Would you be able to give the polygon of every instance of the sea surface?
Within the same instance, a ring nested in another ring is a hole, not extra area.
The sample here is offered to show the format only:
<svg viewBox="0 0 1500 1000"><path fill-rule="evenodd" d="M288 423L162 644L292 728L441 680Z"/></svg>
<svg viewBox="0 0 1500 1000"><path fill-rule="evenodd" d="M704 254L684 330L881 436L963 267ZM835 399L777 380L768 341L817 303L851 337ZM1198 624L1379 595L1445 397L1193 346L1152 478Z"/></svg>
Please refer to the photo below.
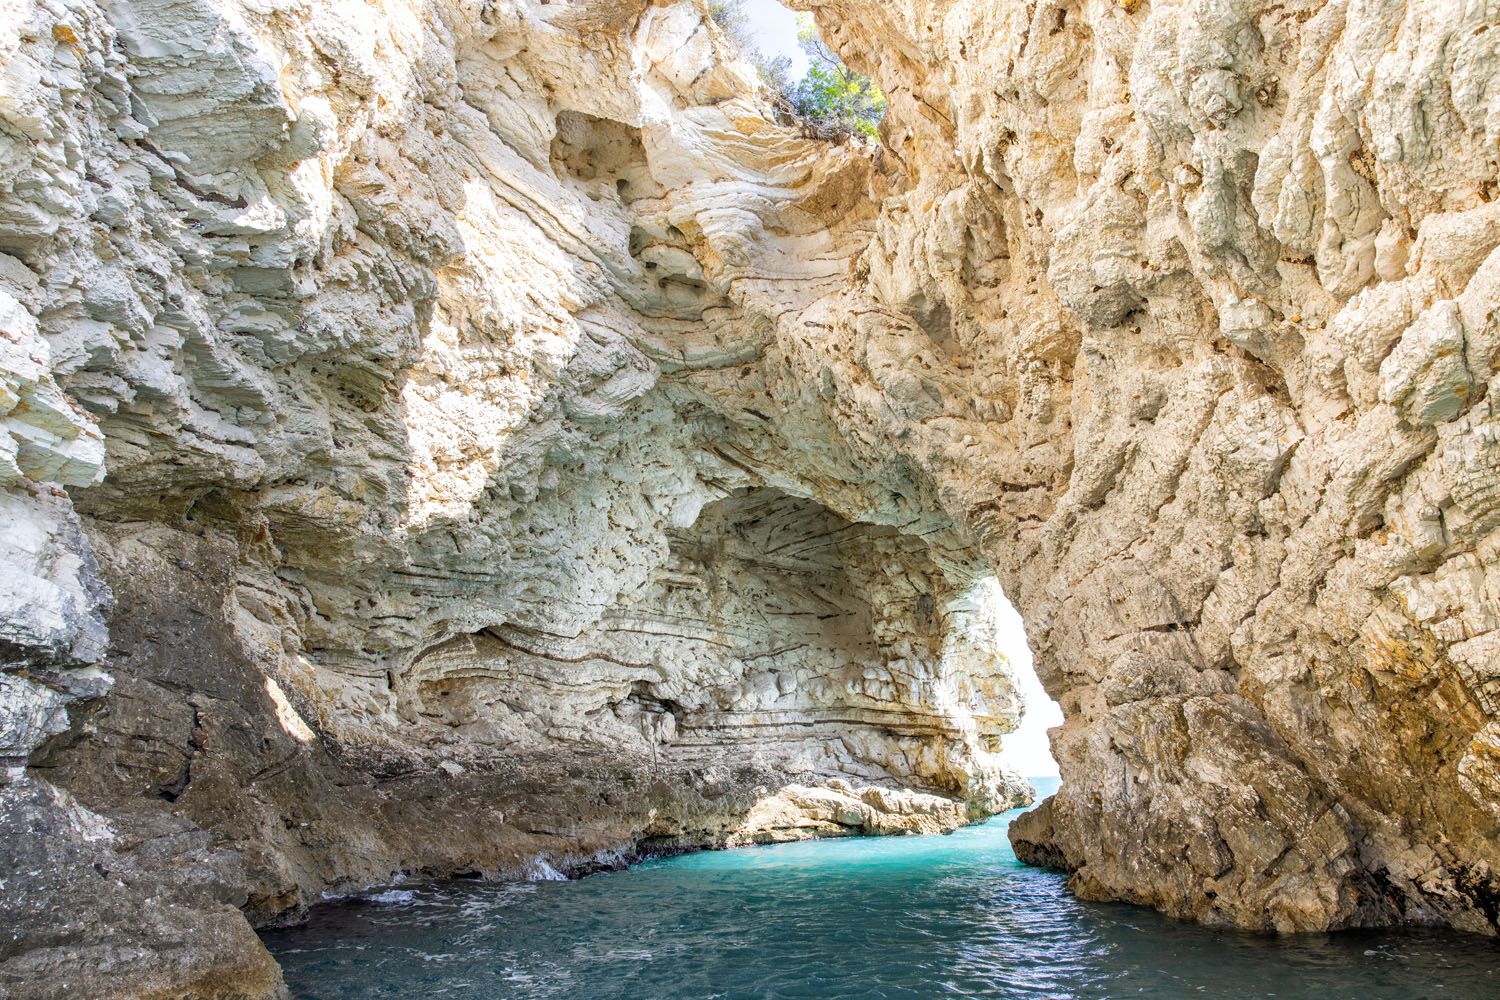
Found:
<svg viewBox="0 0 1500 1000"><path fill-rule="evenodd" d="M264 935L296 996L308 1000L371 998L495 1000L871 1000L879 998L1149 998L1258 997L1368 1000L1430 998L1500 999L1500 945L1473 936L1431 932L1361 932L1279 938L1203 929L1137 907L1080 903L1065 891L1063 875L1020 865L1009 846L1005 829L1019 810L947 836L846 839L703 853L658 860L578 880L496 884L453 882L385 888L359 900L319 907L305 926ZM1032 779L1044 795L1056 787L1054 779Z"/></svg>

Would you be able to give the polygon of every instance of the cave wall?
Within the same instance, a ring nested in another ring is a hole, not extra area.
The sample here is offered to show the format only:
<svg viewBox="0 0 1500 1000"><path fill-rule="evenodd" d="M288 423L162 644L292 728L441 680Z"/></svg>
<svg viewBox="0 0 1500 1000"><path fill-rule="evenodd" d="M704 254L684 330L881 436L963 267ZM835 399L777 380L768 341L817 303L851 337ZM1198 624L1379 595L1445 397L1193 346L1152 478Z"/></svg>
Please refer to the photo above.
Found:
<svg viewBox="0 0 1500 1000"><path fill-rule="evenodd" d="M502 623L423 651L398 682L397 711L426 746L542 753L559 744L589 743L672 766L708 768L752 759L787 774L829 774L864 782L900 782L964 800L981 816L1009 806L1018 788L994 763L1001 736L1019 724L1021 702L996 645L981 582L986 568L961 550L936 554L928 541L889 527L848 522L815 502L773 489L749 489L708 505L691 528L670 532L669 554L640 587L575 636Z"/></svg>
<svg viewBox="0 0 1500 1000"><path fill-rule="evenodd" d="M810 139L778 115L700 4L411 3L246 5L201 3L18 4L5 15L0 252L6 326L5 657L0 705L6 892L0 988L24 995L272 995L280 985L247 922L290 920L321 898L408 873L535 877L621 864L637 852L820 835L948 830L1031 797L993 755L1021 704L974 595L992 570L941 504L931 475L877 435L842 427L775 345L790 314L842 285L892 179L868 149Z"/></svg>
<svg viewBox="0 0 1500 1000"><path fill-rule="evenodd" d="M1072 887L1087 898L1132 900L1211 923L1291 931L1407 919L1494 933L1497 850L1496 725L1497 445L1493 387L1497 355L1497 115L1500 99L1493 6L1443 3L865 3L808 0L836 47L884 84L894 108L881 135L912 181L885 202L861 265L872 297L929 333L930 395L946 401L948 377L996 397L979 431L927 422L934 454L973 434L969 469L930 464L1024 616L1042 679L1067 716L1052 742L1065 779L1060 793L1012 829L1021 855L1073 870ZM933 337L922 318L942 314L947 324Z"/></svg>
<svg viewBox="0 0 1500 1000"><path fill-rule="evenodd" d="M398 870L516 874L539 862L584 869L618 849L770 837L879 828L901 812L882 797L904 786L938 826L993 811L1025 795L988 755L1020 710L1009 675L987 650L973 587L993 572L1024 615L1041 677L1067 717L1053 739L1064 789L1012 829L1021 856L1067 868L1080 895L1145 903L1209 923L1290 931L1413 920L1493 933L1500 859L1500 706L1496 702L1500 445L1495 410L1500 38L1491 6L1435 0L1346 4L801 0L836 48L891 96L879 147L811 139L778 112L698 3L387 0L380 4L13 0L0 33L0 315L3 325L0 729L7 870L54 860L57 879L5 898L19 931L0 953L7 988L94 947L115 960L116 992L174 989L199 976L202 995L270 995L277 981L236 909L261 921ZM150 929L120 919L162 888L141 842L199 873ZM167 955L200 917L215 942L146 969L132 943ZM113 901L76 920L62 900L104 898Z"/></svg>

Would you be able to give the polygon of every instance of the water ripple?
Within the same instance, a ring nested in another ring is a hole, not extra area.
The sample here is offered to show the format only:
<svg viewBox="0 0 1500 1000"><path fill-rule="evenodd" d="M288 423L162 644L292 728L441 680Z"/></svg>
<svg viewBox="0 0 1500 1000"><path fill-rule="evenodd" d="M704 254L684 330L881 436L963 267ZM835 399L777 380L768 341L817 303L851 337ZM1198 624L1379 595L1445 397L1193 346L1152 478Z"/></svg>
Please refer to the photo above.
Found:
<svg viewBox="0 0 1500 1000"><path fill-rule="evenodd" d="M1414 932L1270 938L1202 929L1135 908L1081 903L1066 893L1061 876L1017 864L1005 836L1009 815L946 837L846 840L707 853L662 860L574 882L406 884L399 890L320 908L305 927L265 935L296 995L307 1000L370 998L497 1000L926 1000L937 998L1277 997L1304 1000L1500 997L1500 950L1489 941L1458 935Z"/></svg>

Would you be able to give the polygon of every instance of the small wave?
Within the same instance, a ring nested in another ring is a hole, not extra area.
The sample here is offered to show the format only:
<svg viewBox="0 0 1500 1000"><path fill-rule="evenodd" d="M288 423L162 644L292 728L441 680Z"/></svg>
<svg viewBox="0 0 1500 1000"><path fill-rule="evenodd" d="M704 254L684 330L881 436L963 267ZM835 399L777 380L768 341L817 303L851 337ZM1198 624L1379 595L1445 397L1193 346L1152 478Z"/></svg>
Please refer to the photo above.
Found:
<svg viewBox="0 0 1500 1000"><path fill-rule="evenodd" d="M537 856L525 871L525 876L528 881L566 881L567 877L557 869L543 856Z"/></svg>
<svg viewBox="0 0 1500 1000"><path fill-rule="evenodd" d="M1349 936L1266 938L1195 927L1137 908L1085 903L1067 893L1065 875L1020 866L1010 852L1003 824L995 823L954 838L826 842L684 856L608 877L563 881L564 854L540 854L521 862L527 883L444 882L407 889L375 885L343 907L326 907L303 928L268 933L268 941L298 996L363 996L368 969L380 968L381 995L402 1000L505 997L514 1000L703 1000L717 996L814 996L831 1000L931 1000L966 997L1279 997L1283 1000L1409 1000L1414 996L1495 997L1500 965L1492 950L1453 935L1377 932Z"/></svg>

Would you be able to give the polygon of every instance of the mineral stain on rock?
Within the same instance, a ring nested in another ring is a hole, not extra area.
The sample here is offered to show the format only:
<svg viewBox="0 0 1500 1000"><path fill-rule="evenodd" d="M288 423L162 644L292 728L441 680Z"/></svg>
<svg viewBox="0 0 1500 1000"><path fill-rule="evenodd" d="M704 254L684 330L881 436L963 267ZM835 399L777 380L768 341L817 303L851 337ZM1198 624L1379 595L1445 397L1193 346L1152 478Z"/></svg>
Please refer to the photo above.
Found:
<svg viewBox="0 0 1500 1000"><path fill-rule="evenodd" d="M0 23L0 758L0 990L15 996L274 997L284 984L253 930L399 872L504 877L602 867L641 852L835 834L943 830L1006 810L1030 795L993 753L1022 707L977 595L995 577L1024 617L1041 678L1067 718L1051 739L1065 783L1012 830L1021 857L1066 869L1079 896L1135 902L1215 926L1291 932L1413 922L1495 935L1500 865L1500 429L1492 388L1500 360L1497 47L1492 11L1447 0L1121 4L798 0L844 60L879 83L891 103L877 142L811 139L778 108L701 1L400 0L376 9L231 0L14 0Z"/></svg>

